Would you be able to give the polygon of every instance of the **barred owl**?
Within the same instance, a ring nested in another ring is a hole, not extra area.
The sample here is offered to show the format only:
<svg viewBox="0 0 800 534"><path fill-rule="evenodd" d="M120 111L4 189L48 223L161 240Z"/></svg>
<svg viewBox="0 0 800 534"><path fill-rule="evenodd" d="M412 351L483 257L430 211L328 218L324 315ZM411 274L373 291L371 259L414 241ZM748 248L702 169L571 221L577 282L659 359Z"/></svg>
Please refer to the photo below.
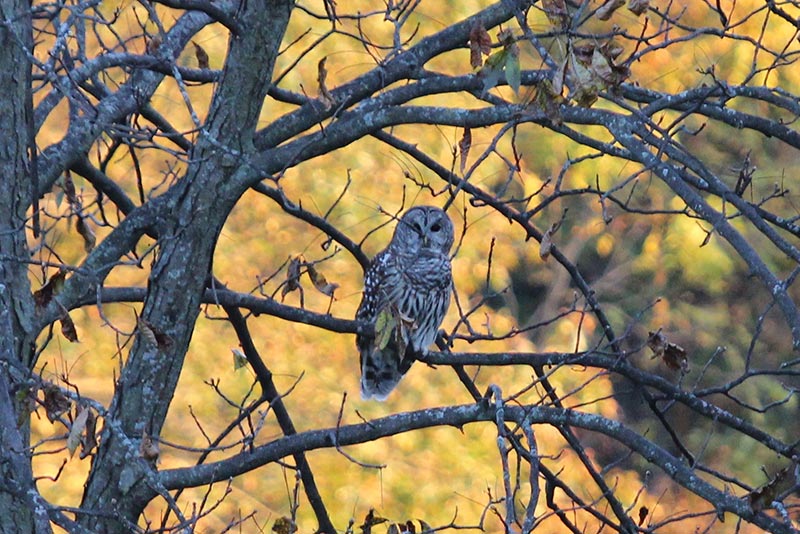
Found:
<svg viewBox="0 0 800 534"><path fill-rule="evenodd" d="M454 240L453 223L443 210L429 206L418 206L407 211L398 222L389 246L375 257L366 271L362 299L355 319L370 322L376 326L375 337L357 336L356 342L360 354L362 398L384 400L407 372L417 355L426 353L433 342L449 305L452 281L449 252Z"/></svg>

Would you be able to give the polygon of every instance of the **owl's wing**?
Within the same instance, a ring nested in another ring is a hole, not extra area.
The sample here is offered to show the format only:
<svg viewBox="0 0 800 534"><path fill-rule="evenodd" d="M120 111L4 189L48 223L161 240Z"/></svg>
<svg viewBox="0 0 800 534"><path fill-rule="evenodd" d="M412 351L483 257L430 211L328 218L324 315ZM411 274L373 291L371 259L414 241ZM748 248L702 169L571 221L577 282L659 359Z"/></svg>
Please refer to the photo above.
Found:
<svg viewBox="0 0 800 534"><path fill-rule="evenodd" d="M373 337L357 335L356 341L360 356L361 372L361 394L364 399L375 398L383 401L395 387L410 366L412 360L406 361L398 346L397 336L392 334L379 347ZM356 314L356 319L369 322L374 325L381 312L395 313L390 310L392 290L397 283L398 274L391 261L391 254L387 249L376 256L365 274L364 289L361 303Z"/></svg>

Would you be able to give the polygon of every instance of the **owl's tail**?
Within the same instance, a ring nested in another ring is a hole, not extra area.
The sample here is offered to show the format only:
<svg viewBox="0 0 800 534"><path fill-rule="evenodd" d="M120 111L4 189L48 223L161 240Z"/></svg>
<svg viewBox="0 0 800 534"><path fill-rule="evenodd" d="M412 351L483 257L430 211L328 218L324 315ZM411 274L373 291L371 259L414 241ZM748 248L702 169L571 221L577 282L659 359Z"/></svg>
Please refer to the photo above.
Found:
<svg viewBox="0 0 800 534"><path fill-rule="evenodd" d="M373 398L379 401L384 401L397 385L409 368L413 360L407 361L398 357L396 350L388 346L382 350L366 350L361 353L361 397L366 400Z"/></svg>

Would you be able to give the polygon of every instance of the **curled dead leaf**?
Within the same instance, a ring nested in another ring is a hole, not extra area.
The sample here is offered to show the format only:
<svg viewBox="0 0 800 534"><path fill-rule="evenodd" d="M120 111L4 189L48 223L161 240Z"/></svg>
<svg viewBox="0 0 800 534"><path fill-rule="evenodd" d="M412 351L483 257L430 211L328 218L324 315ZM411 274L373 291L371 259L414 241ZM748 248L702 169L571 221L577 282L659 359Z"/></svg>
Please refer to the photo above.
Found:
<svg viewBox="0 0 800 534"><path fill-rule="evenodd" d="M683 375L689 371L689 365L686 351L679 345L669 342L664 334L660 330L656 332L649 332L649 336L647 342L648 347L654 352L654 358L659 357L669 369L680 371Z"/></svg>
<svg viewBox="0 0 800 534"><path fill-rule="evenodd" d="M60 318L61 332L67 340L73 343L79 342L79 341L75 325L68 313L64 313L64 315Z"/></svg>
<svg viewBox="0 0 800 534"><path fill-rule="evenodd" d="M155 462L158 460L160 453L160 448L158 442L144 430L142 434L142 437L139 448L139 453L141 457L150 462Z"/></svg>
<svg viewBox="0 0 800 534"><path fill-rule="evenodd" d="M36 307L43 308L51 301L53 297L59 293L63 287L66 278L67 272L65 269L60 269L57 273L50 277L46 283L38 290L33 293L33 296Z"/></svg>
<svg viewBox="0 0 800 534"><path fill-rule="evenodd" d="M198 64L198 68L203 69L209 69L209 56L202 46L193 40L191 41L194 46L195 56Z"/></svg>
<svg viewBox="0 0 800 534"><path fill-rule="evenodd" d="M471 131L469 127L465 127L464 132L461 139L458 144L460 157L460 171L463 176L472 142L472 138Z"/></svg>
<svg viewBox="0 0 800 534"><path fill-rule="evenodd" d="M766 484L749 493L747 496L751 509L756 513L768 508L772 508L772 503L783 493L797 487L800 483L800 472L798 472L798 466L797 457L794 457L792 463L788 466L782 469Z"/></svg>
<svg viewBox="0 0 800 534"><path fill-rule="evenodd" d="M278 534L292 534L298 530L297 526L291 518L284 516L276 519L272 527L272 531Z"/></svg>
<svg viewBox="0 0 800 534"><path fill-rule="evenodd" d="M325 110L331 109L336 103L334 98L326 86L327 71L326 66L327 57L323 57L318 63L318 87L320 95L320 99L325 106Z"/></svg>
<svg viewBox="0 0 800 534"><path fill-rule="evenodd" d="M474 68L482 67L483 62L482 55L488 56L491 52L491 39L487 31L481 25L476 23L470 31L468 43L470 50L470 65Z"/></svg>
<svg viewBox="0 0 800 534"><path fill-rule="evenodd" d="M96 448L98 443L96 433L96 416L93 410L87 408L86 410L88 414L84 432L81 438L81 446L80 459L83 459L91 454L92 450Z"/></svg>
<svg viewBox="0 0 800 534"><path fill-rule="evenodd" d="M76 230L83 239L85 252L90 252L96 246L96 235L86 220L87 218L82 216L79 214L76 219Z"/></svg>
<svg viewBox="0 0 800 534"><path fill-rule="evenodd" d="M44 397L42 403L49 421L52 422L70 409L72 402L55 383L46 382L43 388L43 393Z"/></svg>
<svg viewBox="0 0 800 534"><path fill-rule="evenodd" d="M299 289L302 291L300 284L301 266L303 258L300 254L290 260L287 269L287 273L281 293L281 301L283 302L284 297L289 293Z"/></svg>
<svg viewBox="0 0 800 534"><path fill-rule="evenodd" d="M307 270L308 274L315 288L322 293L334 299L334 292L340 286L335 283L328 282L324 275L319 272L313 264L307 264Z"/></svg>

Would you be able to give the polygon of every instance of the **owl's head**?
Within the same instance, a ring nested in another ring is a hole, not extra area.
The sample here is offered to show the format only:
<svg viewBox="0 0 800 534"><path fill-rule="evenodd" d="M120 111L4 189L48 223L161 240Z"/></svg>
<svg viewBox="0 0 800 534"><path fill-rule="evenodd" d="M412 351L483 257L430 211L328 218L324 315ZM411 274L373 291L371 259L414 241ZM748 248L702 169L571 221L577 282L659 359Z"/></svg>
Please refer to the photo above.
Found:
<svg viewBox="0 0 800 534"><path fill-rule="evenodd" d="M450 218L442 209L431 206L417 206L406 211L398 222L390 245L396 249L401 248L404 253L414 254L427 250L431 250L448 254L454 242L454 227Z"/></svg>

